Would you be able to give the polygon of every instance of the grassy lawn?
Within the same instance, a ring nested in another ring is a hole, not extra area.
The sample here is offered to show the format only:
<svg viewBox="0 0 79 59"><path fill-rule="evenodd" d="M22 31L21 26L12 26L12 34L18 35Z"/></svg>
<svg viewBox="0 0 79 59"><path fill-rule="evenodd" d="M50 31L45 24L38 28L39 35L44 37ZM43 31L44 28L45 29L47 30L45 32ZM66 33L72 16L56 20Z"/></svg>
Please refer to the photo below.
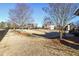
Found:
<svg viewBox="0 0 79 59"><path fill-rule="evenodd" d="M48 30L42 30L38 29L40 30L16 30L18 31L9 30L5 36L0 43L0 55L20 55L18 56L23 55L27 55L25 56L30 55L28 56L33 55L31 56L35 55L34 56L38 55L47 56L45 55L49 56L52 55L59 56L63 56L64 54L64 56L68 55L69 56L74 55L78 55L79 57L79 49L75 49L69 46L62 43L61 42L60 40L56 39L50 39L43 36L41 35L44 35L46 33L52 32L52 31ZM32 35L34 34L39 34L37 35ZM53 33L54 32L55 32L54 30ZM38 36L39 35L41 36Z"/></svg>

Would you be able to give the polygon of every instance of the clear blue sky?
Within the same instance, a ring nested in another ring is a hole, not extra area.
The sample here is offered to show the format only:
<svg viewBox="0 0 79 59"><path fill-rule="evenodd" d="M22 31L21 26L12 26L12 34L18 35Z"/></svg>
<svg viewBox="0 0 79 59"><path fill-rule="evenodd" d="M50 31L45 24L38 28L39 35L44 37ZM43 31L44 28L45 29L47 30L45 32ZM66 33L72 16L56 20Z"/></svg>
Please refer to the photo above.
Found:
<svg viewBox="0 0 79 59"><path fill-rule="evenodd" d="M49 5L45 3L36 3L38 4L35 3L33 4L28 4L31 8L32 10L33 8L33 12L32 16L37 24L39 25L37 26L41 26L43 22L44 17L47 15L42 9L43 7L47 7ZM3 4L0 3L0 21L7 21L7 20L9 16L8 14L9 10L10 9L15 8L15 5L17 4L9 3L3 3L5 4L1 3ZM73 19L78 20L79 18L79 17L77 17Z"/></svg>
<svg viewBox="0 0 79 59"><path fill-rule="evenodd" d="M39 3L35 4L37 3L33 4L28 4L29 6L33 11L32 16L37 24L39 25L37 26L41 26L43 21L43 19L46 15L44 11L42 9L43 7L47 7L49 5L45 4L40 4L42 3L38 4ZM3 3L1 4L0 5L0 22L3 21L7 21L9 16L8 14L9 10L10 9L11 9L15 8L16 4L10 3Z"/></svg>

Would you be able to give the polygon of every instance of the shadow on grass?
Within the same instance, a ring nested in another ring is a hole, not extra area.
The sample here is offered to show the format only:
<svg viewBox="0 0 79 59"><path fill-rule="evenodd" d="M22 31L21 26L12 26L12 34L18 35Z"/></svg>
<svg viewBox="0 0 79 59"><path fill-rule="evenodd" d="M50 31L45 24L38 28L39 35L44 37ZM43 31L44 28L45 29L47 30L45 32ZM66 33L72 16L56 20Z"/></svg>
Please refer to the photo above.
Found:
<svg viewBox="0 0 79 59"><path fill-rule="evenodd" d="M37 36L41 36L49 39L59 39L60 35L58 32L48 32L50 33L41 34L37 34L33 33L33 35ZM74 44L66 41L64 40L60 40L60 43L70 47L75 49L79 49L79 45ZM63 36L64 39L78 43L79 43L79 38L73 37L71 37Z"/></svg>
<svg viewBox="0 0 79 59"><path fill-rule="evenodd" d="M8 29L3 29L5 30L0 30L0 41L1 41L8 31Z"/></svg>
<svg viewBox="0 0 79 59"><path fill-rule="evenodd" d="M57 32L48 32L50 33L41 34L37 34L33 33L33 35L38 36L44 37L50 39L60 38L59 37L59 33Z"/></svg>
<svg viewBox="0 0 79 59"><path fill-rule="evenodd" d="M76 43L79 43L79 37L63 37L66 39L70 41L72 41Z"/></svg>
<svg viewBox="0 0 79 59"><path fill-rule="evenodd" d="M79 50L79 45L74 44L63 40L60 40L60 44L61 43L67 46L68 46L77 50Z"/></svg>

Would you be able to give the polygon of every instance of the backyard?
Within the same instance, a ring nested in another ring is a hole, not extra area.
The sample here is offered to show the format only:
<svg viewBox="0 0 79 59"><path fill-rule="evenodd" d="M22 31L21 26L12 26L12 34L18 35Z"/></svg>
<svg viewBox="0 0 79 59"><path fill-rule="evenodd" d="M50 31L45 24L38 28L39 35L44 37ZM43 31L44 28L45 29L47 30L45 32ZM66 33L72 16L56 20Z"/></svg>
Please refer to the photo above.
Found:
<svg viewBox="0 0 79 59"><path fill-rule="evenodd" d="M2 3L4 4L0 4L0 10L1 8L0 13L0 56L79 56L79 20L78 15L79 17L79 3L73 4L75 3Z"/></svg>
<svg viewBox="0 0 79 59"><path fill-rule="evenodd" d="M57 56L61 56L66 55L64 56L68 55L67 56L71 55L69 56L73 55L76 56L74 55L78 56L77 55L79 56L79 43L74 43L70 41L66 40L64 40L62 41L57 38L51 38L44 36L46 33L53 32L58 32L54 30L50 30L38 29L34 29L30 30L24 29L20 30L22 29L16 29L16 31L12 30L14 29L9 29L8 31L3 38L0 43L0 55L4 55L3 56L7 55L11 56L10 55L16 56L14 55L18 56L22 55L20 56L47 56L45 55L50 56L52 55L55 56L53 55ZM69 42L69 46L68 43L67 43L68 41ZM64 44L65 42L66 42L66 44ZM51 35L54 36L56 35Z"/></svg>

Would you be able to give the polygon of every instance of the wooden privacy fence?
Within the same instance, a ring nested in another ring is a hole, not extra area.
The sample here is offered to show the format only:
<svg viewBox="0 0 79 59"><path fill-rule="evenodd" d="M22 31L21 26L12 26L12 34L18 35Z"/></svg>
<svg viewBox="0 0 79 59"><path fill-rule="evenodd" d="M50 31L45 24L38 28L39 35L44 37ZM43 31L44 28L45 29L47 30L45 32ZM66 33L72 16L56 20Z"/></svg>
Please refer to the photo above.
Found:
<svg viewBox="0 0 79 59"><path fill-rule="evenodd" d="M8 29L4 29L0 30L0 41L1 41L8 31Z"/></svg>

